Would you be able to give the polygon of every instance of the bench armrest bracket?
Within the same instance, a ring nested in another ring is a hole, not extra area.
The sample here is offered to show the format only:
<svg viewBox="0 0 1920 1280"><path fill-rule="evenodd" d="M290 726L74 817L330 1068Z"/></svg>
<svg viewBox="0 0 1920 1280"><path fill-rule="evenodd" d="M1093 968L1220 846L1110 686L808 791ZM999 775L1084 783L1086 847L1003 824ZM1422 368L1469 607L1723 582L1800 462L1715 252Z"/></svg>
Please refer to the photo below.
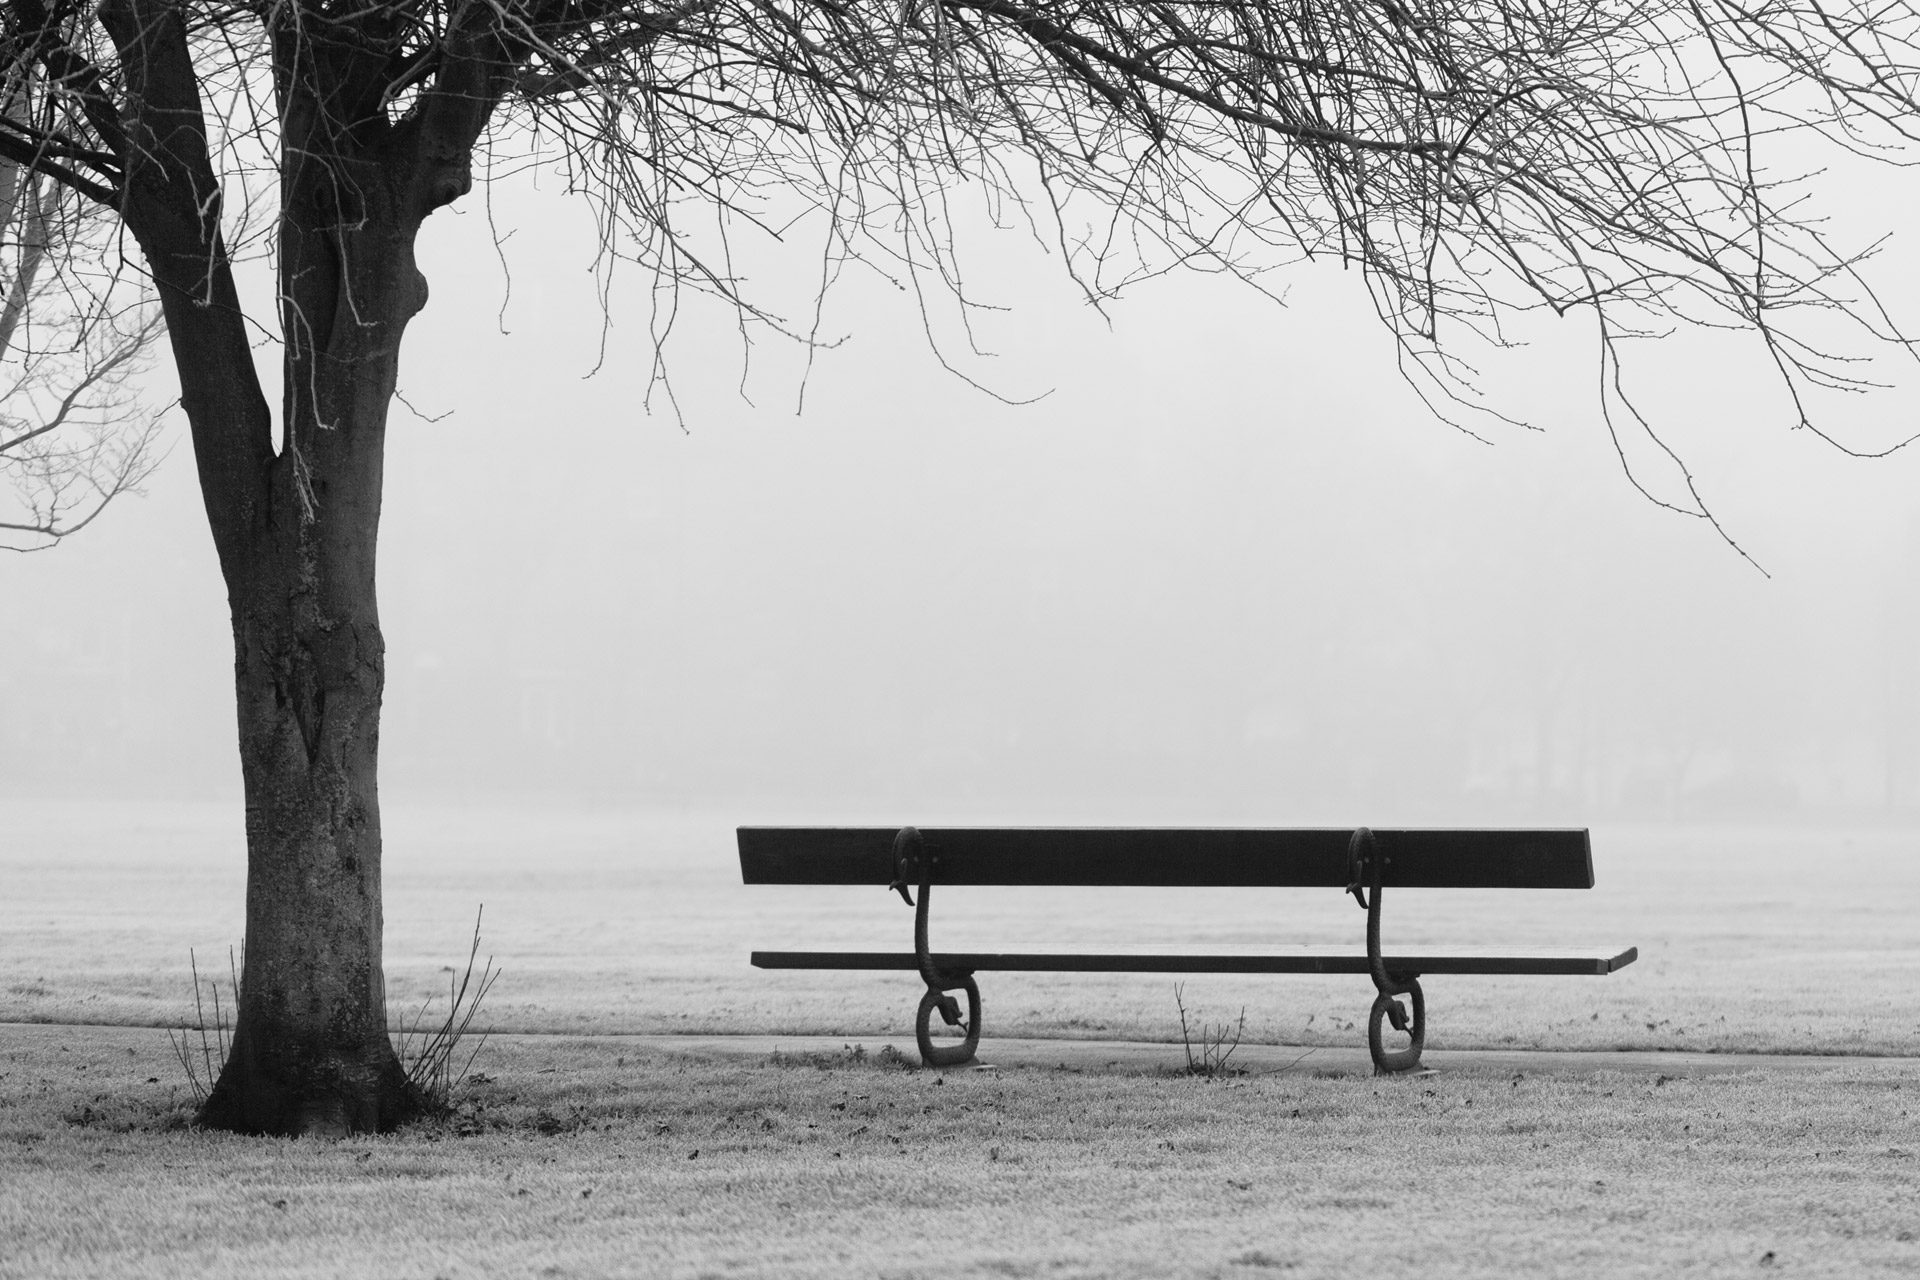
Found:
<svg viewBox="0 0 1920 1280"><path fill-rule="evenodd" d="M1370 828L1357 828L1349 842L1348 858L1352 879L1346 889L1367 912L1366 944L1369 970L1377 992L1369 1015L1368 1030L1369 1049L1377 1072L1402 1072L1417 1069L1424 1046L1424 996L1416 973L1387 973L1382 956L1380 923L1384 869L1390 858ZM1385 1049L1382 1028L1383 1017L1397 1031L1407 1032L1410 1042L1406 1049L1390 1052ZM1411 1015L1396 997L1410 996Z"/></svg>
<svg viewBox="0 0 1920 1280"><path fill-rule="evenodd" d="M915 953L918 969L927 987L920 1003L916 1019L916 1037L924 1062L930 1066L957 1066L973 1059L979 1039L981 1003L978 988L971 972L939 970L931 960L928 923L933 868L939 861L917 829L908 825L896 833L893 849L895 876L889 888L900 892L904 900L915 907ZM930 1017L937 1010L946 1024L960 1029L965 1039L957 1045L937 1046L932 1043ZM964 990L968 996L968 1012L962 1019L958 1001L946 992ZM908 892L908 885L918 880L919 892L917 905Z"/></svg>

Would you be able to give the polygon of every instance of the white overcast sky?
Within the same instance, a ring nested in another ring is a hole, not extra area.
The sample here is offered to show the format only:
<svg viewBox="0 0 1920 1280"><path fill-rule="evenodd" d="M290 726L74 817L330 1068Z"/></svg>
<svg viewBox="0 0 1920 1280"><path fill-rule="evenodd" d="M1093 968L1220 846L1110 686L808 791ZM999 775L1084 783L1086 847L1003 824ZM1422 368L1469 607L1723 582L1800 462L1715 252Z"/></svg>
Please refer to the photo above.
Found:
<svg viewBox="0 0 1920 1280"><path fill-rule="evenodd" d="M817 356L799 415L800 351L762 336L742 388L741 341L724 312L692 307L667 350L680 417L656 388L649 412L643 274L616 279L603 368L591 225L578 201L508 185L493 200L511 292L479 197L429 220L420 248L433 299L409 332L400 384L409 403L391 418L381 576L389 661L384 794L393 798L524 795L773 815L1036 821L1472 822L1548 817L1882 813L1919 806L1920 451L1862 463L1797 432L1752 339L1681 334L1637 346L1628 373L1727 528L1773 576L1764 578L1698 522L1661 512L1626 483L1599 420L1591 320L1541 321L1518 352L1468 350L1492 402L1542 431L1496 430L1491 448L1438 423L1407 389L1355 276L1325 266L1289 274L1284 308L1222 278L1176 277L1143 285L1101 318L1082 303L1057 263L1017 233L972 237L967 259L989 357L947 346L960 369L1024 405L1001 404L938 367L910 297L856 274L827 303L824 330L847 340ZM224 598L194 489L190 445L176 422L173 453L149 488L59 551L0 561L0 790L22 794L229 796L238 791ZM1855 237L1911 225L1912 184L1830 186ZM1893 439L1920 401L1899 392L1827 406L1826 423L1863 446ZM757 267L775 299L803 303L815 249ZM1920 276L1892 257L1881 280L1897 309Z"/></svg>

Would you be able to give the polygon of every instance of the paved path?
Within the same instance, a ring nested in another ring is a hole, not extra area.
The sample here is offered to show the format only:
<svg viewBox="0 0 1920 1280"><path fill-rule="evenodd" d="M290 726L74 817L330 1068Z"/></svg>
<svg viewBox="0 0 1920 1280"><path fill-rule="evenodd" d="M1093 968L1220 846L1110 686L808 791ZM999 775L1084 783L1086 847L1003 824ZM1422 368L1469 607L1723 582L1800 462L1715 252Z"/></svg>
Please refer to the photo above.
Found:
<svg viewBox="0 0 1920 1280"><path fill-rule="evenodd" d="M1428 1049L1422 1065L1442 1071L1553 1073L1619 1072L1695 1076L1757 1070L1804 1071L1833 1069L1920 1074L1920 1057L1877 1057L1850 1055L1789 1055L1646 1051L1548 1051L1533 1049ZM1062 1069L1087 1072L1179 1072L1187 1063L1181 1044L1105 1040L992 1038L982 1041L976 1063L960 1069ZM786 1054L834 1054L856 1044L871 1054L888 1045L916 1062L919 1054L911 1037L857 1036L683 1035L610 1035L590 1036L498 1033L492 1039L503 1041L591 1040L699 1059L765 1059L776 1051ZM1232 1055L1232 1065L1252 1072L1371 1073L1371 1065L1364 1043L1331 1047L1312 1047L1242 1044ZM159 1029L96 1024L0 1023L0 1048L13 1038L34 1039L84 1032L126 1036L162 1034Z"/></svg>
<svg viewBox="0 0 1920 1280"><path fill-rule="evenodd" d="M1825 1055L1781 1055L1643 1051L1599 1052L1552 1052L1537 1050L1428 1050L1422 1059L1425 1067L1441 1070L1544 1073L1588 1073L1606 1071L1692 1076L1756 1070L1817 1070L1837 1068L1920 1073L1920 1058ZM968 1068L1062 1068L1078 1071L1160 1072L1183 1070L1187 1058L1180 1044L1123 1041L990 1038L980 1044L977 1063ZM766 1058L776 1050L787 1054L839 1052L852 1043L874 1053L887 1044L917 1062L918 1052L911 1037L731 1036L662 1035L610 1037L664 1053L699 1058ZM1281 1071L1371 1073L1370 1058L1364 1044L1318 1048L1243 1044L1232 1054L1232 1065L1256 1073Z"/></svg>

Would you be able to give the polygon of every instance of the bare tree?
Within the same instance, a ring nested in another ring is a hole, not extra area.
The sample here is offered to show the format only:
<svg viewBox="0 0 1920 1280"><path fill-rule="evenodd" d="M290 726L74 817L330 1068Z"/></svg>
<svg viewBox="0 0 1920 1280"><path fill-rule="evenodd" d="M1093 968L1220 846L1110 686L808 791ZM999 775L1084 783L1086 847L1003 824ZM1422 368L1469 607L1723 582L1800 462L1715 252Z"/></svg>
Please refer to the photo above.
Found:
<svg viewBox="0 0 1920 1280"><path fill-rule="evenodd" d="M553 165L600 211L607 252L652 273L668 325L679 289L704 288L737 306L744 322L814 338L745 293L731 254L740 237L815 229L827 278L856 258L968 313L948 202L969 191L1055 244L1092 298L1179 264L1243 276L1322 254L1355 266L1417 374L1444 393L1472 398L1459 340L1499 341L1517 308L1588 309L1599 318L1609 388L1617 338L1689 320L1746 327L1774 358L1788 402L1860 379L1849 359L1878 341L1907 349L1858 276L1859 254L1827 245L1804 185L1770 167L1776 138L1801 134L1868 154L1905 144L1914 116L1913 6L1804 0L741 0L0 0L9 82L27 109L0 119L0 155L116 213L159 293L232 617L249 851L244 992L230 1055L202 1115L207 1124L261 1132L341 1132L390 1127L419 1107L389 1044L383 1004L377 742L385 657L373 584L384 436L403 330L428 299L413 251L424 218L470 191L477 162ZM242 205L257 208L276 273L284 393L277 415L262 391L233 271ZM1658 441L1610 389L1622 453ZM1683 468L1671 505L1705 516ZM1858 329L1829 355L1823 316Z"/></svg>
<svg viewBox="0 0 1920 1280"><path fill-rule="evenodd" d="M115 497L136 489L155 464L161 414L145 409L128 380L147 366L163 326L137 274L122 272L111 242L117 228L112 213L18 160L0 156L0 471L13 495L0 509L0 548L42 550L91 523Z"/></svg>

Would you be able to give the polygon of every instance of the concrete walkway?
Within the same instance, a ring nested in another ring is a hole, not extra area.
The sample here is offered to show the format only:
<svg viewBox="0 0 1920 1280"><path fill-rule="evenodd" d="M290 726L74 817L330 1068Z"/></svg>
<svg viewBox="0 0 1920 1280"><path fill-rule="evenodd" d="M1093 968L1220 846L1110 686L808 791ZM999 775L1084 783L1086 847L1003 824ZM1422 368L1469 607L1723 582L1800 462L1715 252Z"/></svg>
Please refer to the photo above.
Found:
<svg viewBox="0 0 1920 1280"><path fill-rule="evenodd" d="M1861 1072L1920 1075L1920 1057L1893 1057L1641 1051L1550 1051L1535 1049L1428 1049L1422 1066L1431 1070L1504 1074L1625 1072L1683 1077L1750 1071L1813 1071L1839 1069ZM873 1055L887 1045L916 1063L919 1053L911 1036L583 1035L557 1033L493 1033L492 1042L529 1044L584 1041L694 1059L765 1060L775 1052L793 1055L837 1055L856 1045ZM1183 1047L1175 1043L1098 1040L989 1038L981 1043L976 1062L955 1070L1032 1069L1156 1074L1183 1072L1187 1059ZM1372 1069L1364 1041L1330 1048L1243 1044L1232 1053L1230 1066L1255 1074L1280 1072L1370 1074ZM162 1034L160 1028L92 1023L0 1023L0 1046L86 1032L114 1039Z"/></svg>
<svg viewBox="0 0 1920 1280"><path fill-rule="evenodd" d="M1595 1052L1556 1052L1528 1049L1492 1050L1429 1050L1423 1057L1423 1067L1443 1071L1567 1073L1619 1072L1695 1076L1759 1070L1813 1071L1840 1068L1863 1071L1920 1074L1920 1058L1829 1055L1783 1055L1645 1051ZM1183 1071L1188 1060L1181 1044L1104 1040L992 1038L981 1042L976 1063L960 1069L1064 1069L1072 1071L1162 1073ZM917 1063L919 1054L911 1037L634 1035L599 1037L661 1053L700 1059L764 1059L774 1054L836 1054L855 1044L871 1055L887 1045ZM1370 1074L1373 1069L1364 1043L1335 1047L1305 1047L1241 1044L1232 1055L1230 1065L1256 1074L1276 1072ZM501 1036L509 1040L535 1037Z"/></svg>

